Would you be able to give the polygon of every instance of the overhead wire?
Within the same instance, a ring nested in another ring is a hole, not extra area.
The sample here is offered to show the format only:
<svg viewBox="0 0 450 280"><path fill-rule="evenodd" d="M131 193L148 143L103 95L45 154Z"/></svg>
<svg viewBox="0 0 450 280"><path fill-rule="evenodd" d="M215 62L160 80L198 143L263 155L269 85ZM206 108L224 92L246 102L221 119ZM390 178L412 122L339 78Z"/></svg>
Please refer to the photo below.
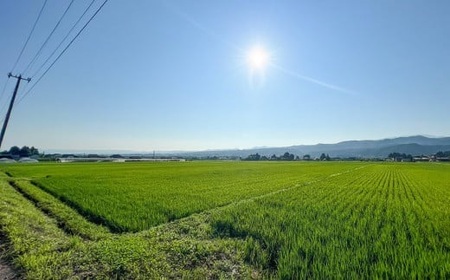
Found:
<svg viewBox="0 0 450 280"><path fill-rule="evenodd" d="M55 64L67 50L79 36L86 28L89 24L97 15L103 8L105 5L109 0L105 0L97 9L95 12L84 25L74 37L55 59L39 77L36 81L31 87L21 98L18 102L19 103L25 99L28 95L34 88L42 79Z"/></svg>
<svg viewBox="0 0 450 280"><path fill-rule="evenodd" d="M95 12L84 25L81 29L69 43L56 58L52 63L46 70L32 86L27 92L26 90L29 86L28 82L24 88L26 92L19 101L17 105L24 99L39 82L67 50L79 36L102 9L109 0L105 0L98 8ZM28 71L38 57L64 18L75 0L72 0L69 4L57 23L40 48L26 68L22 73ZM38 22L42 15L48 0L45 0L39 12L37 19L36 19L24 45L21 50L18 57L15 62L11 72L15 70L27 46L29 41L33 34ZM63 40L61 41L57 47L36 72L33 76L37 74L56 52L72 32L94 3L97 0L92 0L88 7L84 11L72 27L67 33ZM0 95L0 101L3 97L9 80L8 78L5 83L1 94ZM3 123L6 117L3 117L0 122ZM6 108L1 108L0 113L5 109ZM6 101L4 107L6 107L7 103Z"/></svg>
<svg viewBox="0 0 450 280"><path fill-rule="evenodd" d="M92 0L90 4L87 7L82 14L67 33L65 37L62 39L58 45L54 50L35 72L31 75L31 78L35 77L42 69L53 56L56 52L66 40L72 32L89 10L96 0Z"/></svg>
<svg viewBox="0 0 450 280"><path fill-rule="evenodd" d="M42 51L47 44L50 39L54 33L57 29L69 10L72 5L74 1L75 0L71 0L71 1L58 21L51 32L50 33L33 58L27 66L23 72L24 73L26 73L34 63L36 60L40 55Z"/></svg>
<svg viewBox="0 0 450 280"><path fill-rule="evenodd" d="M46 6L48 0L45 0L42 5L30 31L24 44L22 47L20 52L12 68L11 72L15 72L14 71L18 64L30 40L39 21L41 17ZM8 77L3 87L2 91L0 95L0 101L3 99L7 86L9 82L9 77ZM3 112L6 107L8 102L5 102L4 105L0 111L3 115ZM3 121L4 120L0 121L3 122Z"/></svg>
<svg viewBox="0 0 450 280"><path fill-rule="evenodd" d="M24 51L27 46L30 39L33 33L42 14L48 0L45 0L34 23L32 28L19 54L18 58L17 58L11 71L12 72L14 71L23 54Z"/></svg>

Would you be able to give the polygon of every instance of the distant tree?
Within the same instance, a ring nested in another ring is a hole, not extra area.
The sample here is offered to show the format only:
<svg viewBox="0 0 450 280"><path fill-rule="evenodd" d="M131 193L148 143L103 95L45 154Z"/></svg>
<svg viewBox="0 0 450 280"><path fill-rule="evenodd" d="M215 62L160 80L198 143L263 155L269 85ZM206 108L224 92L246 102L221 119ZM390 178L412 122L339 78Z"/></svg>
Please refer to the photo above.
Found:
<svg viewBox="0 0 450 280"><path fill-rule="evenodd" d="M285 152L280 158L281 160L288 161L293 161L295 159L295 155L293 154L288 153L290 152Z"/></svg>
<svg viewBox="0 0 450 280"><path fill-rule="evenodd" d="M30 148L30 155L39 155L39 153L38 149L33 146Z"/></svg>
<svg viewBox="0 0 450 280"><path fill-rule="evenodd" d="M16 146L14 146L10 148L9 153L12 155L19 155L20 153L20 148Z"/></svg>
<svg viewBox="0 0 450 280"><path fill-rule="evenodd" d="M311 160L311 156L308 154L307 154L303 156L303 160Z"/></svg>
<svg viewBox="0 0 450 280"><path fill-rule="evenodd" d="M388 158L390 158L394 159L399 157L401 155L399 153L393 152L394 153L390 153L388 156Z"/></svg>
<svg viewBox="0 0 450 280"><path fill-rule="evenodd" d="M113 158L123 158L123 156L119 154L114 154L109 157Z"/></svg>
<svg viewBox="0 0 450 280"><path fill-rule="evenodd" d="M100 155L96 154L89 154L85 157L90 158L100 158Z"/></svg>
<svg viewBox="0 0 450 280"><path fill-rule="evenodd" d="M254 154L250 154L246 159L245 157L245 160L252 161L258 161L262 158L261 157L258 153Z"/></svg>
<svg viewBox="0 0 450 280"><path fill-rule="evenodd" d="M328 154L322 153L320 157L320 160L323 161L330 161L331 159L329 155Z"/></svg>
<svg viewBox="0 0 450 280"><path fill-rule="evenodd" d="M413 156L411 154L407 154L403 153L393 152L388 155L388 158L390 158L396 161L400 161L404 159L412 160Z"/></svg>
<svg viewBox="0 0 450 280"><path fill-rule="evenodd" d="M444 152L440 151L434 155L437 157L449 157L450 155L450 151L446 151Z"/></svg>
<svg viewBox="0 0 450 280"><path fill-rule="evenodd" d="M27 157L34 155L39 155L39 151L33 145L31 148L27 146L22 146L24 147L20 148L17 146L13 146L8 150L10 151L4 151L1 153L5 154L9 154L14 156Z"/></svg>
<svg viewBox="0 0 450 280"><path fill-rule="evenodd" d="M29 147L28 146L24 146L20 149L19 154L22 157L29 157L31 155L31 151Z"/></svg>

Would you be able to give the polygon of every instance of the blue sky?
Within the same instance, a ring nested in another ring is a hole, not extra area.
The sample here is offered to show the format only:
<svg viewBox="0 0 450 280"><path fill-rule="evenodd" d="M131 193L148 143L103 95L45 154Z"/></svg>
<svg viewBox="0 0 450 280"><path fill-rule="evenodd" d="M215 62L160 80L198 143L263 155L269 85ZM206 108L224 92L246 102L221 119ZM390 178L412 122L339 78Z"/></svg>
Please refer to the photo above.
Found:
<svg viewBox="0 0 450 280"><path fill-rule="evenodd" d="M32 145L42 149L107 149L144 151L249 148L259 146L286 146L300 144L330 143L353 139L376 139L420 134L438 136L450 136L450 16L450 2L445 0L427 1L410 0L348 1L218 1L188 0L184 1L110 0L101 12L47 74L14 109L2 148L8 148L12 145ZM3 117L16 80L7 78L32 27L43 1L4 1L0 1L0 91L6 83L6 89L0 100L0 113ZM65 35L90 1L76 1L30 71L23 72L70 2L66 0L48 0L47 5L25 51L13 73L32 76ZM271 60L264 73L251 76L246 60L247 52L257 44L270 53ZM19 93L19 101L39 76L39 72L29 85L22 84Z"/></svg>

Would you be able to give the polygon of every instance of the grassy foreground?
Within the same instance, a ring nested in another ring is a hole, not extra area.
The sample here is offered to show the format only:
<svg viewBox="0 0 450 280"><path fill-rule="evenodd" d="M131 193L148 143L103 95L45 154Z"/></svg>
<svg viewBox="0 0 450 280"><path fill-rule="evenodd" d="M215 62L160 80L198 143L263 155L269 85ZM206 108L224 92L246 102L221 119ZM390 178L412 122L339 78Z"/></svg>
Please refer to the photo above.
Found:
<svg viewBox="0 0 450 280"><path fill-rule="evenodd" d="M204 163L138 164L87 164L3 166L0 176L0 234L8 244L6 256L22 276L29 279L126 278L134 279L173 278L207 279L232 278L274 278L287 279L310 278L450 278L450 165L425 164L301 163L230 163L208 162ZM128 225L126 219L136 219ZM119 229L121 233L110 233ZM162 215L163 219L153 219Z"/></svg>

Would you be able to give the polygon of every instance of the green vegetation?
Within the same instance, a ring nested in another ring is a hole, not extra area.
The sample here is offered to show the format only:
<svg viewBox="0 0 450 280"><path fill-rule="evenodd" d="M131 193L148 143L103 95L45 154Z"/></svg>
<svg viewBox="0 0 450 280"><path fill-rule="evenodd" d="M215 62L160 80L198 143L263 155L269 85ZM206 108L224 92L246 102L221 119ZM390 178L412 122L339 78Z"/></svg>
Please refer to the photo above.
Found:
<svg viewBox="0 0 450 280"><path fill-rule="evenodd" d="M30 279L103 278L211 278L277 278L284 279L315 278L450 278L450 165L436 164L306 162L185 162L187 163L65 164L12 165L1 167L0 184L0 237L8 243L7 257L21 275Z"/></svg>
<svg viewBox="0 0 450 280"><path fill-rule="evenodd" d="M22 148L16 147L18 146L14 146L10 148L9 151L4 151L0 152L0 156L17 156L24 157L35 156L39 156L39 152L38 149L33 146L31 148L27 146L23 146Z"/></svg>
<svg viewBox="0 0 450 280"><path fill-rule="evenodd" d="M180 163L149 164L136 163L132 164L83 164L61 165L52 164L31 166L26 168L19 166L8 168L8 172L15 177L28 176L35 177L32 182L78 210L92 221L106 225L114 232L139 231L209 209L225 205L233 202L304 183L352 168L355 164L344 163L331 165L266 163L212 162L192 162Z"/></svg>
<svg viewBox="0 0 450 280"><path fill-rule="evenodd" d="M28 279L57 279L80 278L113 279L121 278L132 279L178 278L224 278L231 275L236 278L248 278L255 273L244 261L241 253L237 249L243 247L244 241L233 239L211 239L211 228L207 226L206 216L193 215L187 219L178 221L135 234L105 234L103 227L92 224L88 225L87 234L77 235L76 231L86 229L86 223L81 216L77 218L80 226L73 221L63 225L59 221L73 214L73 210L65 207L60 202L61 209L56 208L57 199L49 197L36 187L33 194L35 202L31 202L14 189L30 188L30 185L24 187L23 181L19 181L15 188L10 185L11 180L2 175L0 179L0 231L2 238L1 242L9 245L5 256L20 275ZM46 202L40 203L41 199Z"/></svg>
<svg viewBox="0 0 450 280"><path fill-rule="evenodd" d="M448 278L450 274L450 188L448 184L450 177L450 165L442 166L378 165L363 169L355 173L345 174L336 178L253 201L215 213L213 220L214 227L219 236L239 237L253 240L246 247L247 258L256 266L270 269L281 278L361 278L365 276L384 278Z"/></svg>

